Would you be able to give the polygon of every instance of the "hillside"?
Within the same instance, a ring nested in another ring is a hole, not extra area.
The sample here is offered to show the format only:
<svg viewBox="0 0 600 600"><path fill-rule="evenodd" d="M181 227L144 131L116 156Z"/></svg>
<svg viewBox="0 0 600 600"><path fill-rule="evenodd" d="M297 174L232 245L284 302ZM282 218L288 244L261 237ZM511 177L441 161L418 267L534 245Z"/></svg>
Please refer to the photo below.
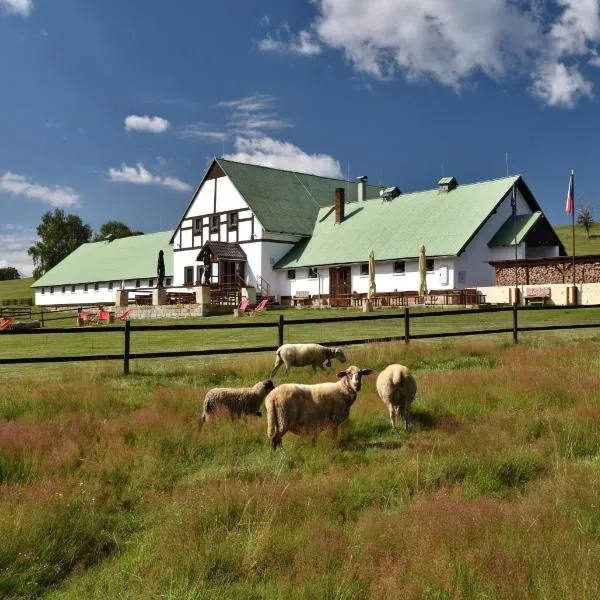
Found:
<svg viewBox="0 0 600 600"><path fill-rule="evenodd" d="M596 254L600 255L600 223L595 223L590 232L590 239L586 238L585 233L582 227L577 225L575 227L575 252L577 256ZM572 255L572 225L554 226L554 228L565 247L567 254Z"/></svg>
<svg viewBox="0 0 600 600"><path fill-rule="evenodd" d="M29 287L34 281L32 277L15 280L0 281L0 302L4 299L30 298L34 297L33 289Z"/></svg>

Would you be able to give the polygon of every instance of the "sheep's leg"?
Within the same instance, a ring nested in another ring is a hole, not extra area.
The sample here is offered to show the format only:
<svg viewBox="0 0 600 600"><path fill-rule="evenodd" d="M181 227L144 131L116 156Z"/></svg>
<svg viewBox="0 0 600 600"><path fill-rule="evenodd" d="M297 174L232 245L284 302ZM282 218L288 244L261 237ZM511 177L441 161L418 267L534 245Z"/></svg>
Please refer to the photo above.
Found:
<svg viewBox="0 0 600 600"><path fill-rule="evenodd" d="M388 404L388 411L390 414L390 424L392 425L392 429L396 429L396 409L394 405L392 404Z"/></svg>
<svg viewBox="0 0 600 600"><path fill-rule="evenodd" d="M404 415L406 430L408 432L411 430L412 426L412 416L410 410L410 404L407 404L404 409Z"/></svg>
<svg viewBox="0 0 600 600"><path fill-rule="evenodd" d="M278 433L276 433L271 439L271 443L272 449L273 451L280 447L282 439L281 441L282 436Z"/></svg>
<svg viewBox="0 0 600 600"><path fill-rule="evenodd" d="M271 372L271 377L274 375L279 368L283 362L279 355L277 355L276 361L274 367ZM287 364L286 366L286 373L287 371Z"/></svg>
<svg viewBox="0 0 600 600"><path fill-rule="evenodd" d="M323 371L325 371L324 365L320 363L316 363L317 366ZM315 363L314 365L313 363L313 367L316 372L316 370ZM330 364L327 366L331 366Z"/></svg>

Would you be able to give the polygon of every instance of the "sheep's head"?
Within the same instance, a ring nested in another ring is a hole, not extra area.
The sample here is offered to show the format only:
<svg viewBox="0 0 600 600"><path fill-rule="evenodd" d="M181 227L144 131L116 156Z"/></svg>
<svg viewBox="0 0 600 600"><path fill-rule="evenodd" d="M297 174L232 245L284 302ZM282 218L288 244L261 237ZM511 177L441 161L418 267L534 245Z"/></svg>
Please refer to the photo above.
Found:
<svg viewBox="0 0 600 600"><path fill-rule="evenodd" d="M271 391L271 390L275 389L275 386L272 380L266 380L262 382L262 386L263 386L265 390Z"/></svg>
<svg viewBox="0 0 600 600"><path fill-rule="evenodd" d="M339 361L343 363L347 360L344 352L341 348L337 347L332 349L332 354L333 358L335 358Z"/></svg>
<svg viewBox="0 0 600 600"><path fill-rule="evenodd" d="M372 369L361 369L355 366L350 366L344 371L338 372L337 377L341 379L346 377L349 387L356 392L360 391L361 385L361 380L362 376L371 374L373 372Z"/></svg>

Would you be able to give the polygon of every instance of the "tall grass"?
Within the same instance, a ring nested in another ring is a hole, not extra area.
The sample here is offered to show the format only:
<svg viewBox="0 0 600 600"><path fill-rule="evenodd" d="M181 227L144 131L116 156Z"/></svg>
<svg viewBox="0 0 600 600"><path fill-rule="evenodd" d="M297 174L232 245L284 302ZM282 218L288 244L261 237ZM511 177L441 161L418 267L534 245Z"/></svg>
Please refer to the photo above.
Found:
<svg viewBox="0 0 600 600"><path fill-rule="evenodd" d="M385 409L375 393L375 377L368 377L339 440L324 432L315 443L287 434L281 452L270 452L263 418L208 423L199 435L194 424L205 391L214 385L248 385L263 377L271 365L271 356L197 366L174 362L172 371L148 368L123 378L116 370L69 368L50 380L42 375L6 382L0 390L0 580L0 597L31 598L341 598L346 599L415 598L596 598L600 593L600 435L600 363L598 342L523 344L515 347L489 342L386 344L350 349L350 363L378 369L393 361L411 366L419 386L412 433L390 430ZM333 374L297 369L277 381L330 381Z"/></svg>

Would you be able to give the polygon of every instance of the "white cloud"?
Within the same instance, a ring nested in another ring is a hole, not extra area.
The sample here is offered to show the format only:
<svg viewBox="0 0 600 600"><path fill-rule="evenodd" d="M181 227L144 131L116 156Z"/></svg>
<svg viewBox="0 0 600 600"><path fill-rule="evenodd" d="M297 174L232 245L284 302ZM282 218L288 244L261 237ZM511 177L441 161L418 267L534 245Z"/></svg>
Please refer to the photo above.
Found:
<svg viewBox="0 0 600 600"><path fill-rule="evenodd" d="M142 131L154 133L164 133L170 126L170 122L163 118L156 116L146 116L130 115L125 118L125 129L128 131Z"/></svg>
<svg viewBox="0 0 600 600"><path fill-rule="evenodd" d="M70 187L56 185L48 186L35 183L29 180L25 176L15 174L7 170L0 179L0 190L8 193L42 201L55 207L68 207L77 204L81 196Z"/></svg>
<svg viewBox="0 0 600 600"><path fill-rule="evenodd" d="M8 14L12 14L21 16L26 17L30 15L33 8L33 4L32 0L0 0L0 9L1 9Z"/></svg>
<svg viewBox="0 0 600 600"><path fill-rule="evenodd" d="M33 265L31 259L27 253L27 249L34 244L37 236L35 229L15 224L0 224L0 268L7 267L15 267L22 276L31 276L33 269Z"/></svg>
<svg viewBox="0 0 600 600"><path fill-rule="evenodd" d="M600 6L597 0L461 0L311 0L317 11L314 20L296 36L283 30L259 43L262 50L316 54L325 46L341 51L357 71L377 79L388 79L399 75L410 81L426 78L459 91L474 76L482 74L495 80L510 76L532 77L533 83L531 90L540 100L554 106L573 107L580 98L592 95L591 83L586 80L583 69L600 64L598 53L600 41Z"/></svg>
<svg viewBox="0 0 600 600"><path fill-rule="evenodd" d="M539 67L534 78L532 89L534 95L550 106L573 108L581 96L592 97L592 83L585 80L576 67L568 67L561 63L556 62L543 65Z"/></svg>
<svg viewBox="0 0 600 600"><path fill-rule="evenodd" d="M200 122L201 123L195 123L184 126L179 130L179 136L183 138L198 139L204 139L214 141L225 141L230 135L225 131L221 131L217 128L209 124Z"/></svg>
<svg viewBox="0 0 600 600"><path fill-rule="evenodd" d="M282 53L288 53L309 56L320 54L322 51L322 47L314 38L313 34L306 30L301 30L297 37L292 36L289 40L285 41L277 37L275 39L269 36L259 42L258 46L261 51L274 51Z"/></svg>
<svg viewBox="0 0 600 600"><path fill-rule="evenodd" d="M266 94L254 94L237 99L219 102L217 106L227 112L225 125L219 127L212 124L200 122L187 125L179 129L179 136L185 138L207 140L217 142L224 142L236 136L251 138L260 137L282 129L294 127L292 122L278 114L276 108L277 100L274 96Z"/></svg>
<svg viewBox="0 0 600 600"><path fill-rule="evenodd" d="M230 160L295 171L308 173L336 178L342 178L342 172L339 162L329 155L325 154L309 154L289 142L282 142L268 137L254 138L237 137L235 143L235 153L224 156Z"/></svg>
<svg viewBox="0 0 600 600"><path fill-rule="evenodd" d="M179 191L189 191L192 189L190 185L176 178L170 177L160 177L152 174L144 167L142 163L138 163L134 168L123 164L120 169L110 168L108 172L110 182L130 183L144 185L158 185L170 188Z"/></svg>

